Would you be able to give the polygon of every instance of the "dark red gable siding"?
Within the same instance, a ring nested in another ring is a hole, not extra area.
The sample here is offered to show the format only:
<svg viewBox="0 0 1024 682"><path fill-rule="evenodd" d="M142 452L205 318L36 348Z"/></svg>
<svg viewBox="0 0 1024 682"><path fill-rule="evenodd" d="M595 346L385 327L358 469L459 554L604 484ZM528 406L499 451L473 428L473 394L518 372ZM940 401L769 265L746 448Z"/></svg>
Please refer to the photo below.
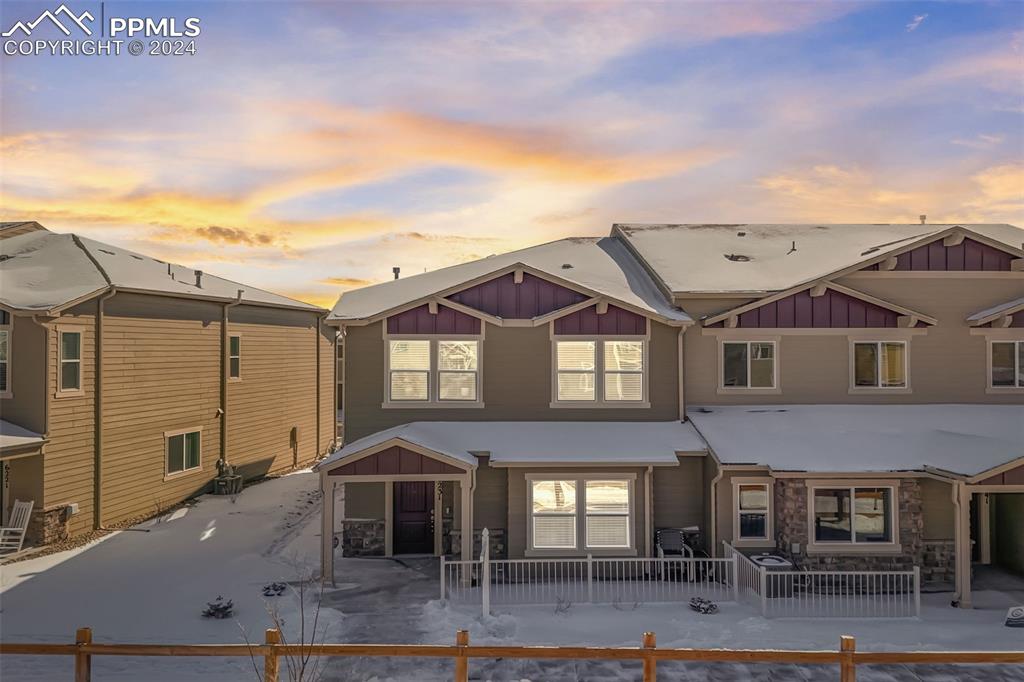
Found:
<svg viewBox="0 0 1024 682"><path fill-rule="evenodd" d="M1024 465L1020 466L990 477L982 481L981 484L986 485L1024 485Z"/></svg>
<svg viewBox="0 0 1024 682"><path fill-rule="evenodd" d="M1024 311L1018 311L1011 315L1011 319L1010 328L1020 328L1024 327ZM998 321L998 317L997 320L981 325L983 327L991 327Z"/></svg>
<svg viewBox="0 0 1024 682"><path fill-rule="evenodd" d="M439 305L437 314L430 314L428 304L420 306L392 316L387 318L387 333L392 334L480 334L480 319L459 311Z"/></svg>
<svg viewBox="0 0 1024 682"><path fill-rule="evenodd" d="M961 245L946 247L940 239L898 255L895 271L1009 271L1014 256L1001 250L965 237ZM875 264L863 270L875 271L880 270L880 264Z"/></svg>
<svg viewBox="0 0 1024 682"><path fill-rule="evenodd" d="M504 319L531 319L583 301L590 297L583 294L527 273L523 273L523 282L515 285L513 272L504 275L448 296L450 300Z"/></svg>
<svg viewBox="0 0 1024 682"><path fill-rule="evenodd" d="M329 475L381 475L404 474L458 474L465 473L463 470L444 462L437 460L398 446L393 447L344 465L328 471Z"/></svg>
<svg viewBox="0 0 1024 682"><path fill-rule="evenodd" d="M739 314L737 327L742 328L866 328L897 327L900 314L882 307L828 288L822 296L812 297L808 289ZM723 321L710 326L724 327Z"/></svg>
<svg viewBox="0 0 1024 682"><path fill-rule="evenodd" d="M643 316L609 304L606 314L598 315L595 305L559 318L555 320L555 334L562 335L645 335L647 331L647 318Z"/></svg>

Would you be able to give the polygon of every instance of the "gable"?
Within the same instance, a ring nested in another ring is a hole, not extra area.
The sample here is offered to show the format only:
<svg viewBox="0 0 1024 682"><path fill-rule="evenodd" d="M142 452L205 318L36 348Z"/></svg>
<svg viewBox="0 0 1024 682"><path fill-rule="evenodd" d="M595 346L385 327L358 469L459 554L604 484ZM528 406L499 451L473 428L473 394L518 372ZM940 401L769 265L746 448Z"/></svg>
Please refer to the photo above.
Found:
<svg viewBox="0 0 1024 682"><path fill-rule="evenodd" d="M941 238L895 256L895 265L891 271L1011 271L1011 262L1015 257L1007 252L969 238L965 238L958 244L947 246ZM887 269L882 262L861 269L865 271L878 271Z"/></svg>
<svg viewBox="0 0 1024 682"><path fill-rule="evenodd" d="M1022 465L1002 472L989 477L981 481L980 484L985 485L1024 485L1024 463Z"/></svg>
<svg viewBox="0 0 1024 682"><path fill-rule="evenodd" d="M554 334L559 335L636 335L641 336L647 334L647 318L643 316L610 304L605 313L599 314L596 304L554 320Z"/></svg>
<svg viewBox="0 0 1024 682"><path fill-rule="evenodd" d="M822 295L815 297L811 295L811 289L806 289L786 297L742 313L737 316L737 328L897 328L900 313L828 288ZM726 321L722 320L708 327L723 327Z"/></svg>
<svg viewBox="0 0 1024 682"><path fill-rule="evenodd" d="M424 304L388 317L386 321L387 334L479 334L481 330L481 319L439 304L436 313L430 313L429 304Z"/></svg>
<svg viewBox="0 0 1024 682"><path fill-rule="evenodd" d="M516 273L508 273L450 295L446 299L479 311L504 319L532 319L587 300L588 296L529 273L521 273L521 282L516 283Z"/></svg>
<svg viewBox="0 0 1024 682"><path fill-rule="evenodd" d="M463 470L441 461L399 446L394 446L327 471L329 475L343 476L351 475L432 474L462 474Z"/></svg>

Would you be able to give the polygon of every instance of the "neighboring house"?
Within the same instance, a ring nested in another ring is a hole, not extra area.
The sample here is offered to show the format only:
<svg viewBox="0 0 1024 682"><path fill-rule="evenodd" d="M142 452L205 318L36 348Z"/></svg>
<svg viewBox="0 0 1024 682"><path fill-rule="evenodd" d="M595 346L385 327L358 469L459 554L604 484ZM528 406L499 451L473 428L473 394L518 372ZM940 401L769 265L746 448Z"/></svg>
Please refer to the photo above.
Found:
<svg viewBox="0 0 1024 682"><path fill-rule="evenodd" d="M15 498L35 502L28 540L37 545L152 514L209 489L223 459L248 480L308 463L329 450L334 438L334 331L321 324L326 311L307 304L72 234L58 234L31 222L0 224L0 442L2 508L6 517Z"/></svg>
<svg viewBox="0 0 1024 682"><path fill-rule="evenodd" d="M327 320L344 334L345 446L318 466L326 491L324 568L334 570L330 545L338 517L344 554L477 554L481 529L489 528L492 556L652 556L658 529L700 526L705 551L721 556L726 542L746 552L775 551L803 568L863 569L920 566L925 579L942 583L956 575L961 602L968 605L972 538L980 561L1020 562L1024 538L1011 532L1024 513L1024 230L1008 225L616 225L609 237L567 239L345 293Z"/></svg>

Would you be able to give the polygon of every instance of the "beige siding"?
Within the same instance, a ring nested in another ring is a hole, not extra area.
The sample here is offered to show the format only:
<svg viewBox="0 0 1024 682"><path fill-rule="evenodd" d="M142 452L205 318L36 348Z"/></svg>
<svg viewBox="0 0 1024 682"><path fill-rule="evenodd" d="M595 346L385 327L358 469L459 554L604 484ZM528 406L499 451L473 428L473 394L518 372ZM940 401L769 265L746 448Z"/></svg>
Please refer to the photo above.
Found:
<svg viewBox="0 0 1024 682"><path fill-rule="evenodd" d="M954 539L955 531L955 512L952 501L952 484L928 478L919 479L923 517L923 540L949 540Z"/></svg>
<svg viewBox="0 0 1024 682"><path fill-rule="evenodd" d="M504 468L494 468L489 466L486 458L480 458L480 464L476 473L476 488L474 492L473 518L473 524L476 529L491 528L491 529L506 528L508 523L508 470Z"/></svg>
<svg viewBox="0 0 1024 682"><path fill-rule="evenodd" d="M11 398L0 400L0 412L5 420L42 434L46 429L45 409L47 398L47 357L46 330L29 317L12 315L10 369L10 382Z"/></svg>
<svg viewBox="0 0 1024 682"><path fill-rule="evenodd" d="M344 519L385 519L385 482L375 482L361 483L344 483Z"/></svg>
<svg viewBox="0 0 1024 682"><path fill-rule="evenodd" d="M718 394L718 342L715 336L702 334L699 328L692 328L686 332L686 392L688 405L720 404L803 403L1020 403L1020 394L986 394L987 348L984 337L971 335L963 319L974 312L1020 296L1024 288L1024 279L919 277L869 279L860 276L842 280L845 285L938 318L939 323L920 336L913 337L909 345L910 393L849 393L850 344L847 335L782 334L778 349L781 393L775 394ZM712 313L722 309L715 303Z"/></svg>
<svg viewBox="0 0 1024 682"><path fill-rule="evenodd" d="M549 327L525 328L507 328L485 325L485 338L482 344L482 394L485 408L425 408L401 409L381 408L385 396L386 350L381 323L346 329L346 438L349 442L392 426L419 420L461 421L468 420L643 420L647 421L670 420L678 418L677 365L677 329L652 321L650 349L650 408L563 409L551 407L551 344Z"/></svg>
<svg viewBox="0 0 1024 682"><path fill-rule="evenodd" d="M653 471L652 491L653 495L653 530L668 527L698 526L704 529L704 510L705 500L703 480L704 457L685 456L679 458L680 463L679 467L655 467Z"/></svg>
<svg viewBox="0 0 1024 682"><path fill-rule="evenodd" d="M44 447L43 482L43 508L74 503L79 504L79 513L69 520L69 533L74 534L93 529L94 489L94 431L95 329L95 301L78 306L67 312L51 325L48 346L48 365L50 369L48 380L47 397L49 404L49 443ZM59 333L61 329L82 332L81 394L57 397L59 363Z"/></svg>

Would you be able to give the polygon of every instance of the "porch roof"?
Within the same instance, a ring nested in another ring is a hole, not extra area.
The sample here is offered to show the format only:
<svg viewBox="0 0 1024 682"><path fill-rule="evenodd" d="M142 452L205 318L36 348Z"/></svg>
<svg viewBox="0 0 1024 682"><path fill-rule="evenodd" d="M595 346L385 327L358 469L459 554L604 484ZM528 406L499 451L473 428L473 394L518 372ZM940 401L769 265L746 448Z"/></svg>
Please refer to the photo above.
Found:
<svg viewBox="0 0 1024 682"><path fill-rule="evenodd" d="M487 455L493 466L574 464L628 465L678 465L677 453L705 453L707 446L690 423L674 422L510 422L476 421L472 422L414 422L390 428L352 442L317 465L317 470L332 465L337 461L394 439L476 465L476 455Z"/></svg>
<svg viewBox="0 0 1024 682"><path fill-rule="evenodd" d="M7 421L0 420L0 455L21 452L32 449L33 446L39 446L45 443L46 439L44 436Z"/></svg>
<svg viewBox="0 0 1024 682"><path fill-rule="evenodd" d="M687 413L722 464L766 466L776 471L832 472L837 473L920 471L936 469L962 476L974 476L1024 456L1024 405L979 405L957 404L912 405L783 405L693 407Z"/></svg>

